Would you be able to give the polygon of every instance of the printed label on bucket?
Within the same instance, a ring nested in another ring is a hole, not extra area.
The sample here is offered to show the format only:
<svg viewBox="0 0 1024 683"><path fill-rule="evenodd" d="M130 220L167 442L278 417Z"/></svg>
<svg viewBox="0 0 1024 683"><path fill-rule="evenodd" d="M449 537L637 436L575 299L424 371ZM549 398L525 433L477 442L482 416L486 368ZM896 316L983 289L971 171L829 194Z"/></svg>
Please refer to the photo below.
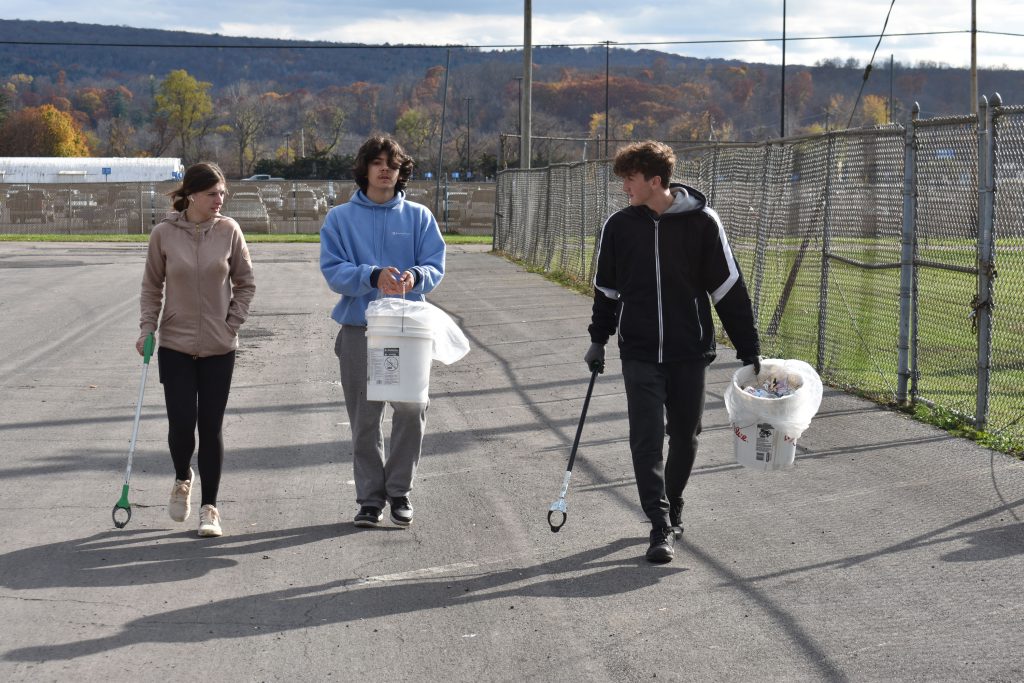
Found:
<svg viewBox="0 0 1024 683"><path fill-rule="evenodd" d="M386 347L382 348L368 348L368 355L370 372L369 377L369 383L375 385L397 385L401 384L400 361L400 349L396 347Z"/></svg>
<svg viewBox="0 0 1024 683"><path fill-rule="evenodd" d="M775 430L771 424L765 423L757 424L757 436L755 448L755 459L766 463L770 462L774 448L773 443Z"/></svg>

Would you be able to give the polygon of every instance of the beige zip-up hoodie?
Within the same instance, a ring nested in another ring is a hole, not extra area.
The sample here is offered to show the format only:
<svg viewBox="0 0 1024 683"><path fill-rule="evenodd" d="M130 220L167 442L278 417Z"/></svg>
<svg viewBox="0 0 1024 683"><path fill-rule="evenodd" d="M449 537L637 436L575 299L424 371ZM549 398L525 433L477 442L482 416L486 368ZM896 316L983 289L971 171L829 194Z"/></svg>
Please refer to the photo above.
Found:
<svg viewBox="0 0 1024 683"><path fill-rule="evenodd" d="M233 219L219 215L202 224L185 221L178 212L171 212L151 233L141 291L140 335L144 337L159 328L159 345L197 357L204 357L225 354L238 348L237 331L247 318L249 306L255 292L255 282L251 259L241 228Z"/></svg>

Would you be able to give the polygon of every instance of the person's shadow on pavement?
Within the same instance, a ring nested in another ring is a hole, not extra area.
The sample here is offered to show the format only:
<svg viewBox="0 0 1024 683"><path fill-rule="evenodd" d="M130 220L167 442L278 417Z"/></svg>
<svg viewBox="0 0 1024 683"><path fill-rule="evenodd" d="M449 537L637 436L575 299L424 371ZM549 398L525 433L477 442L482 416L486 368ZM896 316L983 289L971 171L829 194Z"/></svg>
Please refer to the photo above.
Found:
<svg viewBox="0 0 1024 683"><path fill-rule="evenodd" d="M685 571L686 567L654 566L635 556L611 558L622 550L635 548L636 538L623 538L600 548L591 549L532 567L518 567L468 576L432 576L426 579L341 579L327 583L244 596L143 617L125 624L120 633L107 637L60 644L33 646L11 650L3 656L8 661L44 661L76 658L145 642L172 642L193 643L216 639L252 636L256 631L265 634L368 619L510 598L595 598L639 590L653 586L669 576Z"/></svg>
<svg viewBox="0 0 1024 683"><path fill-rule="evenodd" d="M358 531L351 524L335 523L288 529L279 529L197 540L194 531L152 531L148 530L104 531L85 538L31 547L0 555L0 585L16 590L62 587L110 587L190 580L214 571L237 565L240 557L264 554L283 549L340 537Z"/></svg>

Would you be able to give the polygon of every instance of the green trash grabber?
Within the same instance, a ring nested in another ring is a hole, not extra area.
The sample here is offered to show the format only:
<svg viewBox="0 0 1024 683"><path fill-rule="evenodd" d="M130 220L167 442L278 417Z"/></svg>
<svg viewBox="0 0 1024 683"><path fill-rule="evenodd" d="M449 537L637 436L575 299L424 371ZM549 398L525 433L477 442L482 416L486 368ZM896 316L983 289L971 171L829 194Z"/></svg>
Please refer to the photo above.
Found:
<svg viewBox="0 0 1024 683"><path fill-rule="evenodd" d="M144 343L144 352L143 367L131 436L129 448L125 478L120 497L112 511L113 522L116 528L124 528L131 519L131 507L128 497L132 463L138 432L149 364L155 347L155 336L150 332ZM124 517L123 521L119 520L120 516ZM119 515L119 511L125 513Z"/></svg>
<svg viewBox="0 0 1024 683"><path fill-rule="evenodd" d="M603 367L593 369L586 395L567 466L563 479L559 497L549 508L547 519L552 532L558 532L567 520L567 508L565 499L568 489L570 479L589 404L597 375L603 371Z"/></svg>

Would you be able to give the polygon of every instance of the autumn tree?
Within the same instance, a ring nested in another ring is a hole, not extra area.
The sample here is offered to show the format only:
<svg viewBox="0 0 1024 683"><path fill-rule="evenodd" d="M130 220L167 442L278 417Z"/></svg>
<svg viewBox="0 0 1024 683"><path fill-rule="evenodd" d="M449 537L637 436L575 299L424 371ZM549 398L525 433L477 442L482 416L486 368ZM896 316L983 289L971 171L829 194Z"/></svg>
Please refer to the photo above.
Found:
<svg viewBox="0 0 1024 683"><path fill-rule="evenodd" d="M813 78L809 71L805 70L797 73L786 83L785 91L787 108L790 119L798 121L804 110L813 97L814 91ZM786 130L787 134L791 131Z"/></svg>
<svg viewBox="0 0 1024 683"><path fill-rule="evenodd" d="M256 159L258 144L268 126L270 115L267 99L255 92L247 82L241 82L228 87L224 99L227 123L230 134L234 139L237 153L239 174L244 177Z"/></svg>
<svg viewBox="0 0 1024 683"><path fill-rule="evenodd" d="M208 132L212 123L213 104L208 92L212 83L198 81L184 70L173 70L158 86L155 98L156 115L164 119L168 132L178 141L181 156L190 161L197 151L198 144Z"/></svg>
<svg viewBox="0 0 1024 683"><path fill-rule="evenodd" d="M395 133L398 140L409 152L414 158L422 162L426 156L425 152L428 143L434 136L437 130L438 122L429 112L424 109L416 107L407 109L397 118L395 125Z"/></svg>
<svg viewBox="0 0 1024 683"><path fill-rule="evenodd" d="M0 130L0 154L7 156L40 156L73 157L89 156L90 152L87 139L77 122L69 113L60 111L54 106L47 104L37 107L25 108L8 117Z"/></svg>
<svg viewBox="0 0 1024 683"><path fill-rule="evenodd" d="M864 97L862 108L862 114L860 118L862 125L883 125L887 123L889 115L888 110L888 99L877 95L869 94Z"/></svg>
<svg viewBox="0 0 1024 683"><path fill-rule="evenodd" d="M362 132L369 132L377 129L377 117L381 86L359 81L343 89L353 103L352 110L352 123L355 130Z"/></svg>
<svg viewBox="0 0 1024 683"><path fill-rule="evenodd" d="M105 156L122 157L131 156L132 151L132 141L136 131L127 118L123 117L117 117L103 121L97 129L99 137L105 140L103 148Z"/></svg>
<svg viewBox="0 0 1024 683"><path fill-rule="evenodd" d="M345 130L347 119L347 113L342 101L344 95L340 88L328 88L321 92L319 97L315 98L312 106L305 111L302 122L302 126L305 143L308 148L307 157L324 158L334 152Z"/></svg>

